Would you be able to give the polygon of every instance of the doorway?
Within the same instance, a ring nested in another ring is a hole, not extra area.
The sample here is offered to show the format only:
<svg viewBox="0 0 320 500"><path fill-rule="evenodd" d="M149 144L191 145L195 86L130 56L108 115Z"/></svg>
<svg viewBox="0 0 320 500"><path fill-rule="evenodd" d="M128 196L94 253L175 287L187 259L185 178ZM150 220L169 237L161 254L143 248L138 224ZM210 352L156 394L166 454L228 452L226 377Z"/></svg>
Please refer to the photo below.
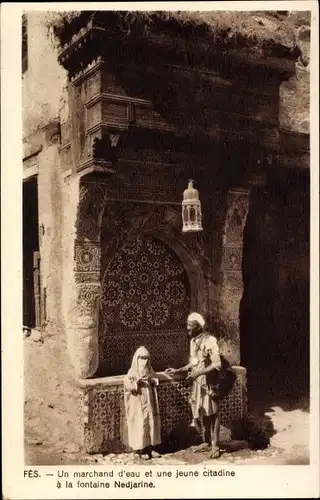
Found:
<svg viewBox="0 0 320 500"><path fill-rule="evenodd" d="M241 305L240 321L241 325L241 363L248 369L248 383L249 401L265 401L296 400L309 394L309 185L307 179L287 178L285 184L276 183L266 189L262 188L254 190L251 195L250 208L244 233L243 274L244 284L244 293Z"/></svg>
<svg viewBox="0 0 320 500"><path fill-rule="evenodd" d="M38 213L38 186L37 177L33 177L23 181L23 326L29 328L41 328L40 311L40 267L39 244Z"/></svg>

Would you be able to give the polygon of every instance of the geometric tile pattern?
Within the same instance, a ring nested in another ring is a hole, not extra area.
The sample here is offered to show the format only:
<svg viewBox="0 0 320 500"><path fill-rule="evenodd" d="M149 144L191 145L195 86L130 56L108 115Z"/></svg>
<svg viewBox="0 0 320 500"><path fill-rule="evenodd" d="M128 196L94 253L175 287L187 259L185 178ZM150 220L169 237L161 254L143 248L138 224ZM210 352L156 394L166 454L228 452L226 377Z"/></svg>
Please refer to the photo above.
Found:
<svg viewBox="0 0 320 500"><path fill-rule="evenodd" d="M105 367L104 372L107 375L122 374L127 372L130 367L133 354L140 345L144 345L150 352L153 367L157 372L171 366L177 368L187 363L189 344L186 331L181 330L145 331L145 330L133 332L128 335L123 334L119 335L112 335L111 332L106 332L102 339L100 339L99 352L101 358L105 360Z"/></svg>
<svg viewBox="0 0 320 500"><path fill-rule="evenodd" d="M126 427L124 412L123 381L116 381L112 385L102 384L101 381L96 385L80 389L82 394L79 400L79 423L82 430L84 451L88 453L115 453L127 450ZM189 421L190 417L189 398L190 387L183 381L173 384L169 381L161 379L158 388L158 395L161 418L162 440L166 440L173 429L184 421ZM246 380L246 370L241 367L234 367L237 377L236 381L231 391L220 403L221 413L221 424L228 428L232 422L242 420L247 416Z"/></svg>
<svg viewBox="0 0 320 500"><path fill-rule="evenodd" d="M124 374L128 368L135 350L142 344L151 349L154 368L161 371L173 363L177 365L181 359L180 352L184 361L187 347L186 320L190 306L190 294L188 277L182 264L172 250L161 242L151 237L139 237L125 243L109 264L103 278L101 290L101 315L103 326L100 326L100 359L105 360L108 368L108 374ZM180 341L183 346L181 352L178 348Z"/></svg>

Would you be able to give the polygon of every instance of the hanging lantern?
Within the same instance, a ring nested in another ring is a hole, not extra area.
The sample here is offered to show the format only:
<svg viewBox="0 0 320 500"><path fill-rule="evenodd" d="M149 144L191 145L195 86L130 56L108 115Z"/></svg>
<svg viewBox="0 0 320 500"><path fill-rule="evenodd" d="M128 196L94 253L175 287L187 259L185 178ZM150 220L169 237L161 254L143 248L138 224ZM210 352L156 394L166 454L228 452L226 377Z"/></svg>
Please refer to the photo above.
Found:
<svg viewBox="0 0 320 500"><path fill-rule="evenodd" d="M193 180L189 180L188 188L184 191L183 195L182 208L182 217L183 225L182 232L197 232L202 231L202 222L201 205L199 197L199 192L193 186Z"/></svg>

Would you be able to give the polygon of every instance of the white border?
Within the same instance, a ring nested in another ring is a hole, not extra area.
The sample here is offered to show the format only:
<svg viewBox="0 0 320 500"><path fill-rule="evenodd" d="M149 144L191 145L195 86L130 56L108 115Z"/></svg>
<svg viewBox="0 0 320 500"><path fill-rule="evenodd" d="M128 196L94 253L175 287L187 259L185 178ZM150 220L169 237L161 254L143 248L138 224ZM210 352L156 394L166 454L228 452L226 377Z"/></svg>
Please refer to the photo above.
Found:
<svg viewBox="0 0 320 500"><path fill-rule="evenodd" d="M1 98L2 138L1 151L2 167L1 171L2 179L1 206L2 212L2 375L3 461L3 497L11 500L73 498L105 498L107 490L58 491L52 477L39 480L23 479L23 371L22 310L22 246L21 241L22 219L21 215L22 151L21 92L20 19L23 10L169 10L312 10L311 66L311 111L311 219L312 223L311 246L311 414L310 421L311 465L307 466L254 466L228 467L237 471L235 478L161 480L161 487L154 490L114 490L110 493L112 498L158 498L162 496L168 498L208 498L212 497L231 498L298 498L317 497L319 493L319 291L319 155L318 151L319 137L318 119L319 99L319 75L318 52L319 38L317 1L303 1L259 2L170 2L122 3L48 3L2 4L1 29ZM42 471L54 471L57 467L42 467ZM152 468L161 470L164 466Z"/></svg>

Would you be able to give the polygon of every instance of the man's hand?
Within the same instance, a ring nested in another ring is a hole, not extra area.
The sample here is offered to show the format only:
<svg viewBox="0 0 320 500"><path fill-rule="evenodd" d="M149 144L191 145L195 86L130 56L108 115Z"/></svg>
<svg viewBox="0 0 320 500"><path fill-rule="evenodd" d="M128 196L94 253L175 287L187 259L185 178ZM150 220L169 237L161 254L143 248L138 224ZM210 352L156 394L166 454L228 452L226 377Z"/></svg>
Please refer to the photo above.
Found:
<svg viewBox="0 0 320 500"><path fill-rule="evenodd" d="M172 376L176 373L177 373L180 371L176 368L167 368L165 371L166 374Z"/></svg>
<svg viewBox="0 0 320 500"><path fill-rule="evenodd" d="M178 372L178 369L172 368L170 367L166 369L165 372L166 373L169 375L172 375Z"/></svg>

